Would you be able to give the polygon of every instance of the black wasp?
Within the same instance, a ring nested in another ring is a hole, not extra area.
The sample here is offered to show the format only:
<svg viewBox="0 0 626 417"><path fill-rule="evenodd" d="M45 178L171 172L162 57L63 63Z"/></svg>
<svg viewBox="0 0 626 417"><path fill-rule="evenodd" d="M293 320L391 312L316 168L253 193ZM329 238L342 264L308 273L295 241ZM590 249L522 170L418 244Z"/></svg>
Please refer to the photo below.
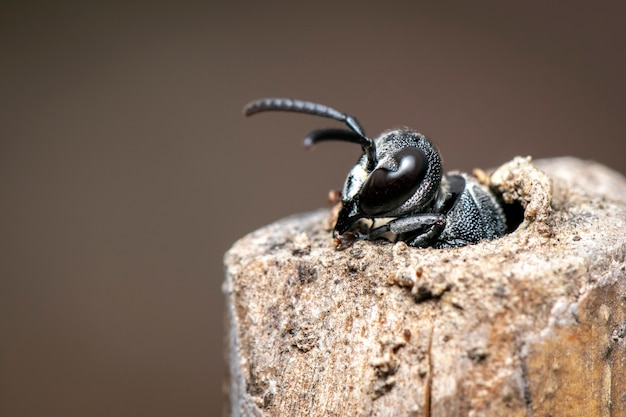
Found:
<svg viewBox="0 0 626 417"><path fill-rule="evenodd" d="M310 102L283 98L265 98L250 102L243 110L247 116L266 111L284 111L309 114L329 118L345 123L349 129L326 128L313 131L306 136L305 145L311 146L320 141L337 140L359 144L364 152L348 174L342 190L342 205L333 233L340 242L349 242L358 239L374 240L391 233L398 240L405 241L409 246L442 248L463 246L502 236L506 230L506 218L496 197L472 176L459 172L443 173L441 157L432 143L423 135L412 130L400 129L386 131L374 140L366 136L362 127L355 118L324 105ZM372 225L366 229L356 227L360 219L385 219L385 223L379 226Z"/></svg>

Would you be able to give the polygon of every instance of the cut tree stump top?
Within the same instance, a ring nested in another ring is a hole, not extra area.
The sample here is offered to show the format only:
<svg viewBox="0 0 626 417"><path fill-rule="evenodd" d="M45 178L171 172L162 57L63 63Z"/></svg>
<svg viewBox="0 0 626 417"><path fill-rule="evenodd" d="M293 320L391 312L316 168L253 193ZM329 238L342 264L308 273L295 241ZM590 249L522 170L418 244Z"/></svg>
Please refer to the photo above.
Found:
<svg viewBox="0 0 626 417"><path fill-rule="evenodd" d="M476 176L502 195L503 199L525 205L525 217L518 229L502 238L456 249L415 249L403 243L358 241L345 251L336 251L328 227L329 210L288 217L256 231L238 241L225 256L226 278L224 285L229 317L230 414L239 416L626 416L626 179L602 165L570 158L543 160L531 164L530 159L517 158L489 176L478 171Z"/></svg>

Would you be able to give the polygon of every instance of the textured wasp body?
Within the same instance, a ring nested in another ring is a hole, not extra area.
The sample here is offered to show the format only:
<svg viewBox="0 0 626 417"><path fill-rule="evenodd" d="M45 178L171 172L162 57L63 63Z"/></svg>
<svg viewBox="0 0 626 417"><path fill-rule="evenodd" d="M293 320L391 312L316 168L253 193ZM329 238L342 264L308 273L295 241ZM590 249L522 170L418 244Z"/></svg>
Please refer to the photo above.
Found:
<svg viewBox="0 0 626 417"><path fill-rule="evenodd" d="M271 98L253 101L244 108L244 114L249 115L265 111L287 111L310 114L329 118L345 123L349 129L330 128L313 131L305 139L305 145L310 146L321 141L332 140L346 141L358 144L363 148L363 154L348 174L342 190L342 205L333 233L338 240L350 241L356 238L372 240L391 234L411 246L444 248L462 246L502 236L506 230L506 220L502 208L493 194L473 177L464 173L443 173L441 158L436 148L425 135L406 129L390 130L373 139L368 138L356 118L323 105L298 100ZM385 223L379 226L371 226L364 232L355 225L362 219L385 219Z"/></svg>

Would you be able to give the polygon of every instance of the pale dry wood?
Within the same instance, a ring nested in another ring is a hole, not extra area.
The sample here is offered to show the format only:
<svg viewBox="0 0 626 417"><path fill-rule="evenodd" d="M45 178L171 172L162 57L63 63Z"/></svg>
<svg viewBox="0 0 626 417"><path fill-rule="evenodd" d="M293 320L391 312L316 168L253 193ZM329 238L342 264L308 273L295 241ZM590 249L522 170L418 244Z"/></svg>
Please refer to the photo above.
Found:
<svg viewBox="0 0 626 417"><path fill-rule="evenodd" d="M600 165L569 158L539 161L535 163L552 181L533 169L528 159L517 158L490 176L477 173L507 198L524 202L527 216L518 230L500 239L458 249L415 249L402 244L359 242L345 251L336 251L326 225L329 214L327 210L287 218L256 231L237 242L225 256L226 276L224 287L229 314L230 415L237 416L626 416L626 180L620 175Z"/></svg>

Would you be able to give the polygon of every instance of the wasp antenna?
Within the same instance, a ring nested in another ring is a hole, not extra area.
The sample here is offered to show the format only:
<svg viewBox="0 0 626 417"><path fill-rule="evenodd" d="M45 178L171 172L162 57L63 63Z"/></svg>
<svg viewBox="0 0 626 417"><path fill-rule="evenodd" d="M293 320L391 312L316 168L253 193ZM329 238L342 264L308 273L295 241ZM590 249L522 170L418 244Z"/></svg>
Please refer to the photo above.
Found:
<svg viewBox="0 0 626 417"><path fill-rule="evenodd" d="M356 118L348 115L328 106L312 102L285 98L262 98L250 102L243 109L244 116L250 116L260 112L271 111L283 111L315 115L332 119L345 123L352 131L337 129L323 129L318 131L314 131L305 138L305 146L311 146L318 141L334 139L346 141L360 144L367 157L367 166L372 170L376 163L376 152L374 142L372 139L366 136L362 127Z"/></svg>
<svg viewBox="0 0 626 417"><path fill-rule="evenodd" d="M243 110L244 115L249 116L266 111L285 111L292 112L315 115L332 119L345 123L349 128L368 142L367 146L373 146L373 141L365 135L363 128L355 118L328 106L312 102L285 98L265 98L252 101L245 106Z"/></svg>
<svg viewBox="0 0 626 417"><path fill-rule="evenodd" d="M293 112L316 115L333 119L344 122L348 116L343 113L324 105L307 101L284 98L263 98L248 103L244 108L244 114L248 116L265 111L286 111Z"/></svg>
<svg viewBox="0 0 626 417"><path fill-rule="evenodd" d="M321 141L343 141L358 144L364 148L369 146L369 142L365 140L362 136L351 130L331 128L327 128L323 129L319 129L311 132L304 138L304 145L309 148Z"/></svg>

